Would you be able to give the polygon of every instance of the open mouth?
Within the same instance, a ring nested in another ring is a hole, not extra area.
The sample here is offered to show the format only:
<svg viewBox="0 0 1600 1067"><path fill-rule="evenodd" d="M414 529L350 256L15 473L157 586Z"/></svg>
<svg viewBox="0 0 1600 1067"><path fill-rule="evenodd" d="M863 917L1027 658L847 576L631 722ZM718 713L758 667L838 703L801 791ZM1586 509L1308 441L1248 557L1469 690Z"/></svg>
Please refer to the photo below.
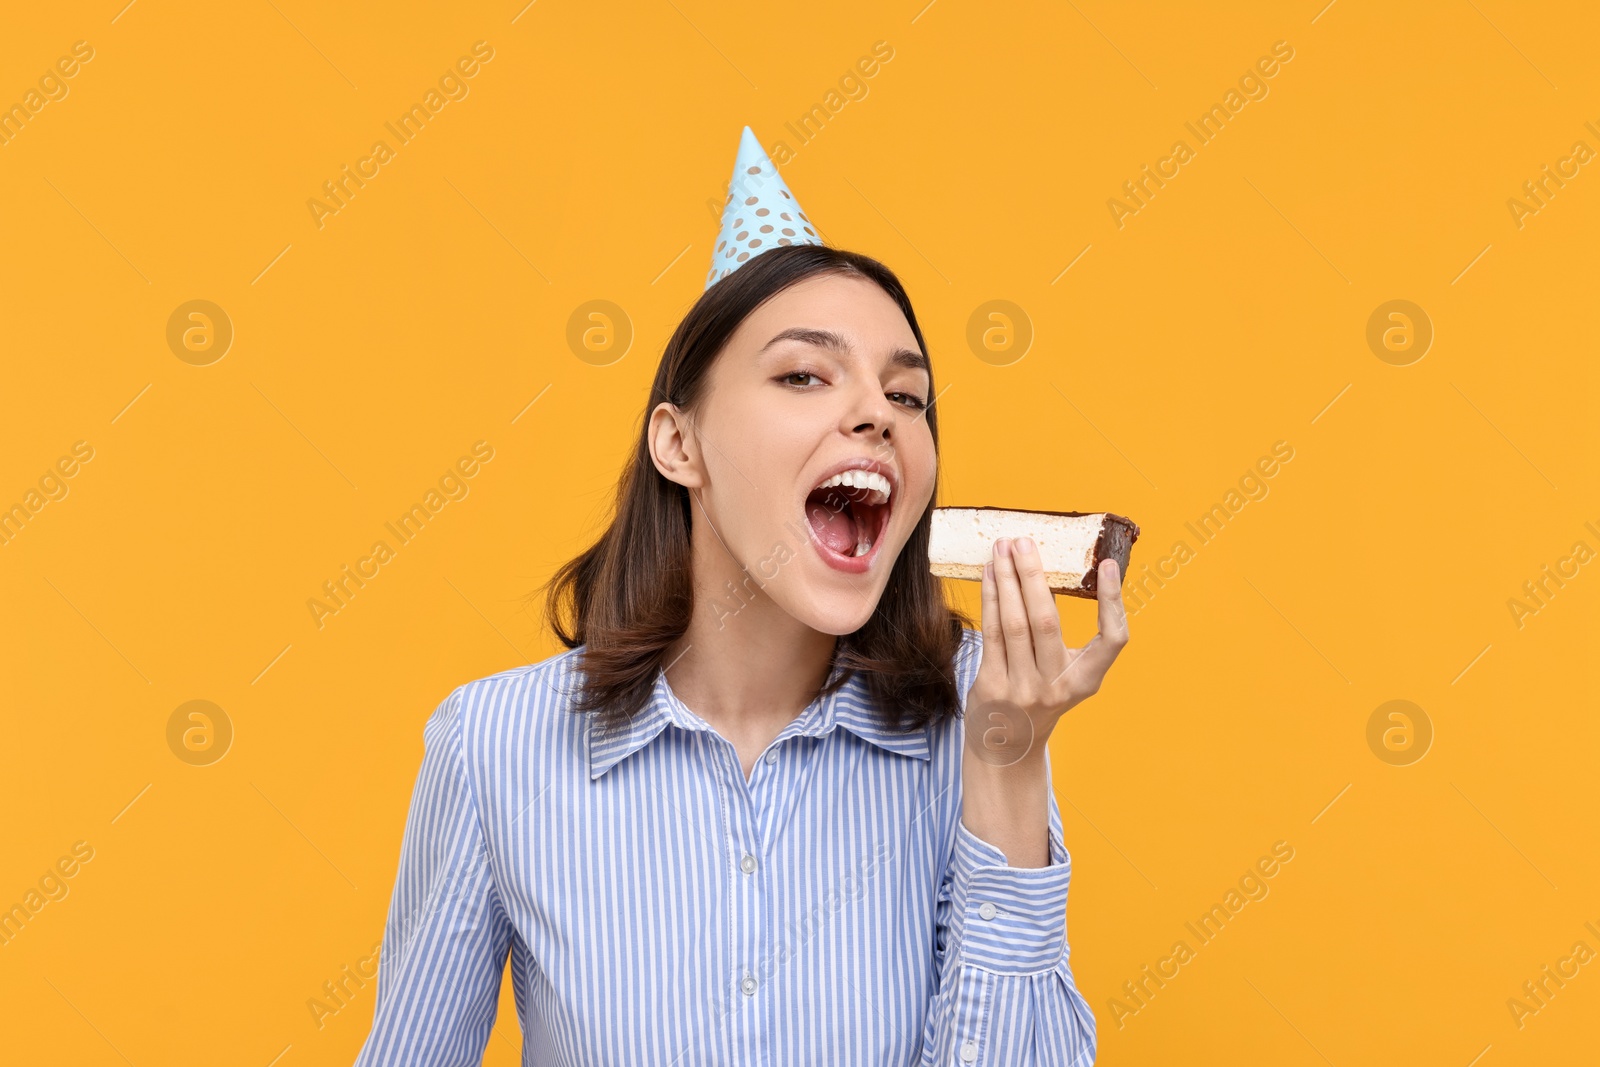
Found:
<svg viewBox="0 0 1600 1067"><path fill-rule="evenodd" d="M833 474L810 492L805 503L806 517L819 553L831 567L853 573L862 573L870 568L887 526L892 507L893 484L885 474L865 469L850 469Z"/></svg>

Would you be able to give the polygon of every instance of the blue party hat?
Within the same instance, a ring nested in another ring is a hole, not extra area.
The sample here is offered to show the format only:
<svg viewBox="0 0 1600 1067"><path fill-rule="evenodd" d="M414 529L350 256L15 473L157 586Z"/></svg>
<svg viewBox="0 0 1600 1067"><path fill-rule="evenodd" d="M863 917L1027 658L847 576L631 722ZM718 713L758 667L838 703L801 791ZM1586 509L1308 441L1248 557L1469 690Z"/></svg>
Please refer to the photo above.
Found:
<svg viewBox="0 0 1600 1067"><path fill-rule="evenodd" d="M708 288L756 255L782 245L823 243L750 128L746 126L743 131L710 271L705 284Z"/></svg>

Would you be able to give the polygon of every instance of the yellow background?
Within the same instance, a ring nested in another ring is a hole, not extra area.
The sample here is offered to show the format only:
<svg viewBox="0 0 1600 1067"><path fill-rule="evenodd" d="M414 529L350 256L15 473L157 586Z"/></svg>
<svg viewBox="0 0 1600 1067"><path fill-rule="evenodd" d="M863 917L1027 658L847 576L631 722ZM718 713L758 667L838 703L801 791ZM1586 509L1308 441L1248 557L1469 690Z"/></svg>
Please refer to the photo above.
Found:
<svg viewBox="0 0 1600 1067"><path fill-rule="evenodd" d="M1600 126L1593 6L1478 0L1213 5L828 3L797 9L692 0L341 6L262 0L226 5L111 0L13 11L0 41L0 103L18 100L80 39L96 54L0 153L4 386L0 394L0 506L15 504L81 439L95 454L0 552L4 713L0 907L19 902L78 840L95 854L0 953L6 1060L307 1066L350 1062L371 1024L371 983L319 1028L307 1003L380 938L426 717L454 686L556 650L524 598L597 533L665 338L700 292L741 125L793 152L783 175L830 242L881 257L905 278L928 334L942 395L943 502L1122 512L1142 524L1133 577L1184 539L1194 555L1132 618L1133 641L1100 694L1072 713L1051 743L1075 876L1069 914L1074 971L1100 1022L1100 1063L1567 1064L1594 1062L1600 1031L1600 963L1591 962L1520 1029L1505 1003L1600 925L1594 660L1600 564L1590 562L1520 628L1506 603L1581 540L1599 551L1594 312L1600 164L1591 162L1519 229L1506 202ZM469 487L320 630L306 605L480 439L496 450ZM1296 850L1270 887L1119 1029L1110 1002L1280 839ZM320 230L306 205L481 39L495 57ZM1144 208L1117 228L1106 202L1160 157L1280 39L1295 56ZM1392 298L1423 307L1436 337L1420 362L1390 366L1366 345L1368 316ZM194 367L167 347L168 316L192 298L223 307L236 333L224 359ZM1423 708L1435 737L1419 763L1387 765L1366 744L1368 717L1394 698ZM167 747L167 720L190 699L218 704L235 732L221 761L193 767ZM602 367L568 349L568 316L596 298L619 304L635 332L625 356ZM997 367L966 343L973 310L997 298L1021 307L1035 335L1024 358ZM1209 545L1185 531L1281 440L1295 453ZM894 54L806 145L786 130L881 40ZM516 1062L509 979L488 1063ZM1060 600L1072 635L1090 636L1093 605Z"/></svg>

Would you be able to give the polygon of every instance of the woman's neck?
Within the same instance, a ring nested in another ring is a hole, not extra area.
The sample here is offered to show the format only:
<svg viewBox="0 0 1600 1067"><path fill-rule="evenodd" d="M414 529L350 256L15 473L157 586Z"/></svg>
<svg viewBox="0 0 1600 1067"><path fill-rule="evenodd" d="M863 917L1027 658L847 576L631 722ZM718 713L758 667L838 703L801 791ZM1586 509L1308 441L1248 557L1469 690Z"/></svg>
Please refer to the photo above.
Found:
<svg viewBox="0 0 1600 1067"><path fill-rule="evenodd" d="M701 522L696 522L693 537L694 606L688 630L666 652L663 662L670 686L682 702L743 752L749 744L761 748L814 699L827 679L837 636L817 631L795 619L762 592L759 577L745 573Z"/></svg>

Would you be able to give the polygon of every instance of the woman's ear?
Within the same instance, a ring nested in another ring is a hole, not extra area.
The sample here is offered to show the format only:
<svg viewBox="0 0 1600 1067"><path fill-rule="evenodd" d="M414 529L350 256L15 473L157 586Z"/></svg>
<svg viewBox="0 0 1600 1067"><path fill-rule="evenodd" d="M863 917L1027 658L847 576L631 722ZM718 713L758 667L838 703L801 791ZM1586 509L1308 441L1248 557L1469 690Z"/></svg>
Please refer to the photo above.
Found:
<svg viewBox="0 0 1600 1067"><path fill-rule="evenodd" d="M690 415L673 404L664 401L651 412L647 438L652 461L659 472L669 480L689 488L702 488L705 481L698 443L693 432L693 421Z"/></svg>

